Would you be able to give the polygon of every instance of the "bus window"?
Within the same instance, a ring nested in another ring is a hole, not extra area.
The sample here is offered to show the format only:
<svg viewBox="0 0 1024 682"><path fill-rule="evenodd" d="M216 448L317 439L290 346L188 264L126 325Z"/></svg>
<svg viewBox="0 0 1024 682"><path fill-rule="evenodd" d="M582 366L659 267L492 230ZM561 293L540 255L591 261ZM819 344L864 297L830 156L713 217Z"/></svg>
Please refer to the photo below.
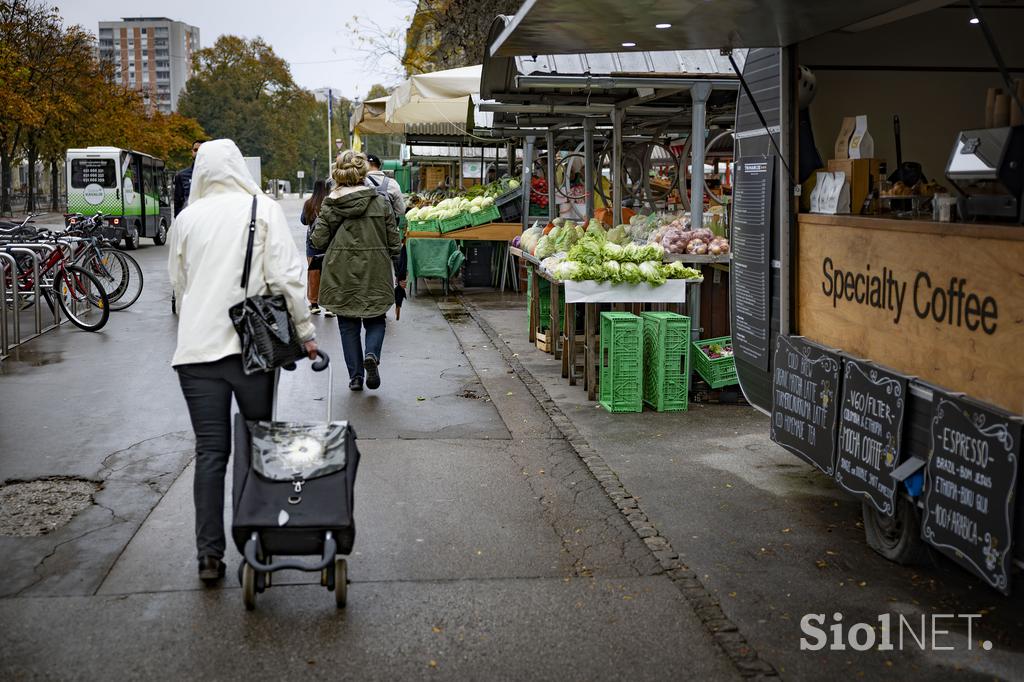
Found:
<svg viewBox="0 0 1024 682"><path fill-rule="evenodd" d="M105 188L115 188L117 185L115 160L111 159L72 159L71 164L71 184L73 188L83 188L91 184L97 184Z"/></svg>

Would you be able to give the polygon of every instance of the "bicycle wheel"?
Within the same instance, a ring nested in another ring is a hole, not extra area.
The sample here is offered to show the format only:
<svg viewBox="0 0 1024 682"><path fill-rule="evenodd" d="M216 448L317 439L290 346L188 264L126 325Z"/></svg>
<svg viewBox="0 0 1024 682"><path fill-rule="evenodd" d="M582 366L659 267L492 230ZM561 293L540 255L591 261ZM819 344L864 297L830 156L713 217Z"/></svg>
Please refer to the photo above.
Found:
<svg viewBox="0 0 1024 682"><path fill-rule="evenodd" d="M71 265L56 274L53 285L53 290L60 308L70 321L78 327L87 331L97 331L105 325L109 317L110 310L108 297L98 279L83 268Z"/></svg>
<svg viewBox="0 0 1024 682"><path fill-rule="evenodd" d="M104 251L90 250L87 257L75 263L94 276L100 283L107 295L112 307L123 295L127 289L128 275L124 262L118 258L119 252L112 250Z"/></svg>
<svg viewBox="0 0 1024 682"><path fill-rule="evenodd" d="M138 300L142 292L144 281L143 273L140 264L130 255L120 251L109 251L120 263L120 267L124 275L122 285L118 290L116 299L110 298L110 310L115 311L125 310Z"/></svg>

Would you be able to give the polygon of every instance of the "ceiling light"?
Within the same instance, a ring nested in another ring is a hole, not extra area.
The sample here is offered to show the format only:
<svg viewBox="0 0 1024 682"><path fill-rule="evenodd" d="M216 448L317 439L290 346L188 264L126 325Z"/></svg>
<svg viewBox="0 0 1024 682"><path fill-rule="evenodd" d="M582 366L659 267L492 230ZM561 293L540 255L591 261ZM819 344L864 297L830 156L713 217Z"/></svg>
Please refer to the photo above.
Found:
<svg viewBox="0 0 1024 682"><path fill-rule="evenodd" d="M636 43L634 42L624 42L621 44L623 48L624 47L629 48L636 47Z"/></svg>
<svg viewBox="0 0 1024 682"><path fill-rule="evenodd" d="M980 23L980 21L978 17L974 16L969 21L970 24L975 24L975 25Z"/></svg>
<svg viewBox="0 0 1024 682"><path fill-rule="evenodd" d="M671 28L672 24L668 23L659 23L655 25L656 30L657 29L666 29Z"/></svg>

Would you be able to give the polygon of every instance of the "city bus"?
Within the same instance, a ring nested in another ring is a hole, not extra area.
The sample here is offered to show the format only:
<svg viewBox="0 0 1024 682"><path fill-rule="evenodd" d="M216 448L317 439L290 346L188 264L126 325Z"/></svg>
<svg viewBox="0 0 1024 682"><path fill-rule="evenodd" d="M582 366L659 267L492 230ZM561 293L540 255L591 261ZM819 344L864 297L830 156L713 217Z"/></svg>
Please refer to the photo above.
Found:
<svg viewBox="0 0 1024 682"><path fill-rule="evenodd" d="M170 179L162 160L141 152L113 147L97 146L78 149L68 149L66 156L66 165L68 196L67 206L68 222L74 214L93 215L99 212L109 217L107 229L111 238L123 240L126 250L137 249L143 237L151 238L156 245L164 245L173 213L170 188Z"/></svg>

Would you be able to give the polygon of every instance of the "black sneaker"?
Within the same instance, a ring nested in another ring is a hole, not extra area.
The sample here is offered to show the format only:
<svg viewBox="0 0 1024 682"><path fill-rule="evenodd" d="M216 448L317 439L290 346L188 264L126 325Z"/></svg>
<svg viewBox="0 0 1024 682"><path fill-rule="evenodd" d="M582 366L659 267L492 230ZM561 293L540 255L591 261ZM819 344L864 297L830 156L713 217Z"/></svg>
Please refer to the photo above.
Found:
<svg viewBox="0 0 1024 682"><path fill-rule="evenodd" d="M202 557L198 563L198 574L200 579L208 586L213 586L224 577L226 568L224 562L215 557Z"/></svg>
<svg viewBox="0 0 1024 682"><path fill-rule="evenodd" d="M355 377L350 380L349 387L351 391L363 391L363 377Z"/></svg>
<svg viewBox="0 0 1024 682"><path fill-rule="evenodd" d="M312 303L309 307L310 313L314 315L322 314L323 310L317 303Z"/></svg>
<svg viewBox="0 0 1024 682"><path fill-rule="evenodd" d="M363 361L364 369L366 373L366 387L372 390L379 388L381 381L378 366L378 360L373 354L367 354Z"/></svg>

